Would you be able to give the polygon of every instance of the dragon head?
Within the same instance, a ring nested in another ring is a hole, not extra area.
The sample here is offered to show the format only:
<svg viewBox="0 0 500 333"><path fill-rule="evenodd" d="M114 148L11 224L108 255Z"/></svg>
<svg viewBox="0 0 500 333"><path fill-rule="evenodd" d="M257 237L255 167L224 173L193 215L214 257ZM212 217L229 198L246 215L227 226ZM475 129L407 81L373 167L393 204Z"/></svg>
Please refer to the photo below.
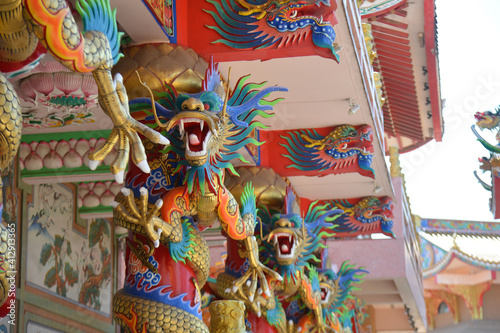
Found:
<svg viewBox="0 0 500 333"><path fill-rule="evenodd" d="M395 237L392 231L393 221L394 216L392 212L392 199L389 197L375 197L372 196L364 198L356 204L354 211L354 217L363 224L370 224L379 223L383 234L390 237L395 238Z"/></svg>
<svg viewBox="0 0 500 333"><path fill-rule="evenodd" d="M333 230L335 226L331 223L343 211L338 209L326 210L324 206L310 207L304 219L300 214L300 210L296 201L296 198L291 187L288 187L283 212L270 216L268 210L260 210L261 214L261 219L267 232L266 236L263 237L262 248L268 257L267 262L273 261L281 270L281 273L287 277L293 276L299 266L305 266L308 260L318 261L315 251L325 246L321 243L322 238L330 237L334 234Z"/></svg>
<svg viewBox="0 0 500 333"><path fill-rule="evenodd" d="M245 83L249 76L240 78L231 93L222 84L217 67L212 61L205 78L201 92L193 94L183 93L177 94L174 88L168 87L168 91L157 93L160 98L153 113L158 126L164 127L172 144L164 152L174 151L182 157L177 168L187 166L186 180L188 191L192 192L196 184L204 192L206 182L210 188L215 190L218 184L223 184L223 170L228 168L233 174L237 174L229 160L236 158L247 162L237 151L248 144L260 145L257 140L251 137L252 131L265 126L253 119L257 116L270 117L269 111L280 99L267 102L264 98L273 91L287 91L286 88L275 86L260 90L266 83L257 84ZM160 117L167 120L166 124L161 122Z"/></svg>
<svg viewBox="0 0 500 333"><path fill-rule="evenodd" d="M280 47L305 38L311 33L313 42L316 46L330 50L334 58L339 61L334 42L336 35L333 27L337 22L334 12L337 8L335 1L331 4L329 0L222 0L222 6L216 6L217 13L208 11L214 18L218 16L219 27L209 26L225 38L217 41L239 49L252 48L262 48L276 44ZM213 3L216 1L208 1Z"/></svg>
<svg viewBox="0 0 500 333"><path fill-rule="evenodd" d="M498 107L494 110L497 112L486 111L482 112L476 112L474 116L476 120L476 125L482 129L486 128L488 129L492 129L500 125L500 107Z"/></svg>
<svg viewBox="0 0 500 333"><path fill-rule="evenodd" d="M353 285L356 283L360 283L362 278L369 272L361 268L357 269L354 268L355 265L349 265L348 261L342 262L342 264L337 274L331 269L326 268L318 269L321 294L321 301L323 310L330 313L334 312L339 313L346 299L352 298L351 292L358 289Z"/></svg>
<svg viewBox="0 0 500 333"><path fill-rule="evenodd" d="M363 155L373 155L373 145L372 128L368 125L364 125L357 129L350 125L342 125L335 128L328 136L330 140L328 140L325 146L326 153L333 156L341 155L345 155L344 158L352 154Z"/></svg>

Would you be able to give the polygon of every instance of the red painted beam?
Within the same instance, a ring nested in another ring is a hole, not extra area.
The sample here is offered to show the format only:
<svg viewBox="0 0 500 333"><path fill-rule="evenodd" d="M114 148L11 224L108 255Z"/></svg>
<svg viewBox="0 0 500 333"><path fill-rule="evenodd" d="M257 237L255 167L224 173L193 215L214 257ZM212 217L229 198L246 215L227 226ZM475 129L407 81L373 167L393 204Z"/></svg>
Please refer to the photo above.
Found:
<svg viewBox="0 0 500 333"><path fill-rule="evenodd" d="M385 58L393 59L406 63L412 63L412 59L408 57L390 52L385 49L377 49L377 53L379 57L381 56Z"/></svg>
<svg viewBox="0 0 500 333"><path fill-rule="evenodd" d="M397 89L398 91L410 94L416 94L415 89L412 89L400 87L398 89L398 85L397 82L390 82L384 81L385 84L387 88L386 93L389 94L390 94L391 89Z"/></svg>
<svg viewBox="0 0 500 333"><path fill-rule="evenodd" d="M393 96L393 97L403 101L413 102L414 100L418 105L418 102L414 95L409 94L402 92L392 90L391 92L391 96Z"/></svg>
<svg viewBox="0 0 500 333"><path fill-rule="evenodd" d="M382 66L386 66L390 68L398 70L397 69L399 68L413 70L413 68L412 64L403 63L391 60L392 59L384 58L383 56L379 56L378 58L379 62Z"/></svg>
<svg viewBox="0 0 500 333"><path fill-rule="evenodd" d="M408 28L408 24L398 21L384 17L377 20L377 22L379 22L392 26L399 28L403 30L407 30Z"/></svg>
<svg viewBox="0 0 500 333"><path fill-rule="evenodd" d="M414 105L417 103L409 103L405 101L398 100L397 98L391 97L390 98L391 107L397 106L398 107L408 110L412 109L413 110L417 110L418 112L418 106ZM419 113L420 112L416 113L419 114Z"/></svg>
<svg viewBox="0 0 500 333"><path fill-rule="evenodd" d="M399 80L394 80L390 78L384 78L384 83L390 88L386 91L390 92L391 90L389 89L393 89L397 91L401 90L411 94L416 94L415 88L414 84L408 84Z"/></svg>
<svg viewBox="0 0 500 333"><path fill-rule="evenodd" d="M406 135L417 140L423 140L424 138L422 131L414 130L414 127L407 127L403 126L397 130L397 133L401 135L402 134Z"/></svg>
<svg viewBox="0 0 500 333"><path fill-rule="evenodd" d="M387 52L396 54L407 57L411 57L411 53L410 52L399 49L397 49L384 45L378 45L377 47L376 40L374 40L376 46L376 50L383 50Z"/></svg>
<svg viewBox="0 0 500 333"><path fill-rule="evenodd" d="M402 17L407 17L408 12L405 10L398 10L394 12L394 14Z"/></svg>
<svg viewBox="0 0 500 333"><path fill-rule="evenodd" d="M420 123L420 119L418 114L415 114L415 111L410 109L400 108L399 106L391 105L391 114L395 125L398 123L405 123L409 125L415 125L415 122Z"/></svg>
<svg viewBox="0 0 500 333"><path fill-rule="evenodd" d="M385 82L386 79L395 81L405 83L412 86L415 86L415 83L412 77L402 76L398 76L390 74L392 73L387 72L383 72L383 77Z"/></svg>
<svg viewBox="0 0 500 333"><path fill-rule="evenodd" d="M405 51L409 52L410 50L410 46L389 41L377 38L378 39L374 39L375 44L377 47L378 49L379 45L382 45Z"/></svg>
<svg viewBox="0 0 500 333"><path fill-rule="evenodd" d="M377 25L374 21L372 24L372 32L375 31L377 31L392 35L404 38L408 38L409 36L410 35L406 32L401 31L392 29L383 26Z"/></svg>
<svg viewBox="0 0 500 333"><path fill-rule="evenodd" d="M388 34L382 32L374 31L372 29L372 34L374 37L374 38L386 40L406 45L409 45L409 40L406 38L404 38Z"/></svg>
<svg viewBox="0 0 500 333"><path fill-rule="evenodd" d="M383 74L387 72L396 76L409 77L413 77L413 70L405 69L397 70L390 68L389 68L386 66L382 67L384 66L375 65L374 68L374 69L379 71L383 73Z"/></svg>

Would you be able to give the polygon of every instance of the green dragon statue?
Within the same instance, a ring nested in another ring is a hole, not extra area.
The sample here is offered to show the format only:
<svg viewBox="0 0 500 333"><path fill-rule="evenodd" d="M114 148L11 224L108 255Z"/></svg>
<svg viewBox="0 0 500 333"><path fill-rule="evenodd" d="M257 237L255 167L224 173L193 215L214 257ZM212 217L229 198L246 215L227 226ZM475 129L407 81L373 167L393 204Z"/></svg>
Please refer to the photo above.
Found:
<svg viewBox="0 0 500 333"><path fill-rule="evenodd" d="M247 317L253 328L260 332L266 332L263 327L271 327L280 332L292 332L295 328L293 321L287 320L282 300L289 300L295 297L300 299L303 304L314 312L318 322L318 332L325 332L329 331L323 317L318 275L310 274L314 269L307 261L320 262L314 253L324 246L321 241L325 238L333 235L334 224L332 223L342 211L336 209L327 211L318 206L311 207L304 218L301 217L293 190L288 187L283 212L274 214L265 208L258 211L262 222L260 254L265 259L263 263L283 276L283 280L270 279L269 283L271 287L271 294L260 289L255 298L247 299L238 292L231 288L231 281L238 279L245 271L247 264L235 255L228 243L228 257L226 261L226 270L217 277L217 286L219 294L226 298L242 300L250 311Z"/></svg>

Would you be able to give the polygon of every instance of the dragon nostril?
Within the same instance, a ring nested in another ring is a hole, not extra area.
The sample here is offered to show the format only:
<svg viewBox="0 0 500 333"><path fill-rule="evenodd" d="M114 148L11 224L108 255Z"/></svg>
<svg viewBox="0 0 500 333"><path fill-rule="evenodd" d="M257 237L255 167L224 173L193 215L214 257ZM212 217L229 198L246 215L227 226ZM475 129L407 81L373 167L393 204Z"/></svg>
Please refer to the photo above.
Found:
<svg viewBox="0 0 500 333"><path fill-rule="evenodd" d="M204 110L204 106L202 102L198 99L192 97L190 98L189 98L183 102L181 107L183 111L202 111Z"/></svg>

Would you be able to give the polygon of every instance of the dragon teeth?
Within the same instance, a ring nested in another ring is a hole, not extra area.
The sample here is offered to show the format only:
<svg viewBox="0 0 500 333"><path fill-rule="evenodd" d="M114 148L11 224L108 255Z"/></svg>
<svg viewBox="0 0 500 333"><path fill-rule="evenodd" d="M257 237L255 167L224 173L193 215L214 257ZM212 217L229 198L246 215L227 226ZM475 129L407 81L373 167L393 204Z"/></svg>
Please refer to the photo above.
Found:
<svg viewBox="0 0 500 333"><path fill-rule="evenodd" d="M204 125L204 121L201 121L200 124L200 130L203 131Z"/></svg>
<svg viewBox="0 0 500 333"><path fill-rule="evenodd" d="M180 134L181 132L181 137L183 136L184 132L184 121L185 120L181 119L179 124Z"/></svg>

